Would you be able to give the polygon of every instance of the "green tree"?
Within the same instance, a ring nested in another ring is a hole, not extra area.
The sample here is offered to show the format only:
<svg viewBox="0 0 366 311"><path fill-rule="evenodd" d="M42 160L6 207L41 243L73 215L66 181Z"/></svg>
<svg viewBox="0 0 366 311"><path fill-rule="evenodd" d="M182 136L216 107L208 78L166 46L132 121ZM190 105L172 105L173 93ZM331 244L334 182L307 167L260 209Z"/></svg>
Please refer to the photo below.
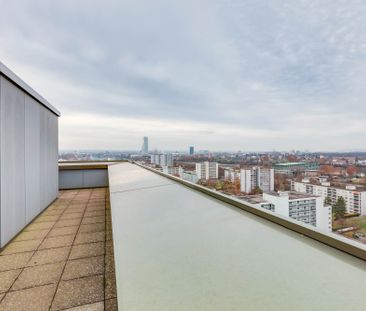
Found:
<svg viewBox="0 0 366 311"><path fill-rule="evenodd" d="M324 201L324 205L332 205L332 201L330 197L327 196Z"/></svg>
<svg viewBox="0 0 366 311"><path fill-rule="evenodd" d="M332 206L332 210L333 214L337 220L340 219L342 219L344 217L346 210L346 206L344 198L340 196L337 200L335 204Z"/></svg>
<svg viewBox="0 0 366 311"><path fill-rule="evenodd" d="M252 193L255 194L262 194L263 192L263 190L258 186L257 186L253 189Z"/></svg>

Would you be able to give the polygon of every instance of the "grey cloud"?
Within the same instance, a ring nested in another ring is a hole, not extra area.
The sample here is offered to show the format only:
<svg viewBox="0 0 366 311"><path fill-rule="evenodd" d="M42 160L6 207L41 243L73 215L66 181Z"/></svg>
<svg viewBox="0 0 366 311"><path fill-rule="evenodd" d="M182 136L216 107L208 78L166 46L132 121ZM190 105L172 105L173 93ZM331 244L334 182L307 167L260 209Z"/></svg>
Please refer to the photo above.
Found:
<svg viewBox="0 0 366 311"><path fill-rule="evenodd" d="M66 114L89 112L105 117L114 116L163 120L168 124L175 121L191 121L249 128L282 131L284 148L299 148L314 149L322 147L322 140L311 136L302 125L298 126L291 120L301 120L301 116L319 118L324 126L318 128L325 137L331 135L333 121L343 114L345 127L361 121L366 111L364 99L366 94L366 20L366 4L362 1L333 1L327 0L303 1L248 1L146 1L21 1L11 2L0 0L1 11L0 26L0 57L28 81L36 81L38 90ZM339 148L356 147L358 140L345 133L338 142ZM259 142L249 142L253 148L266 149L277 144L273 137ZM230 139L221 143L229 148L242 148ZM302 141L292 138L295 133ZM188 140L195 135L187 133ZM207 147L215 148L220 142ZM317 128L317 124L306 125Z"/></svg>

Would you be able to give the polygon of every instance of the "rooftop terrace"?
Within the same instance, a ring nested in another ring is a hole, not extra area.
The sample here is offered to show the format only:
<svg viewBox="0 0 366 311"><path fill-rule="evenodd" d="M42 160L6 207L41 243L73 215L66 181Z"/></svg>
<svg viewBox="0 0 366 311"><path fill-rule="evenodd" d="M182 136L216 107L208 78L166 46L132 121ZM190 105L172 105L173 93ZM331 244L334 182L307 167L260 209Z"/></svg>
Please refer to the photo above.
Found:
<svg viewBox="0 0 366 311"><path fill-rule="evenodd" d="M58 199L29 225L9 244L0 252L0 310L18 311L25 310L29 311L54 310L92 310L96 311L109 310L117 310L116 300L114 263L109 201L107 187L97 189L89 189L61 191Z"/></svg>

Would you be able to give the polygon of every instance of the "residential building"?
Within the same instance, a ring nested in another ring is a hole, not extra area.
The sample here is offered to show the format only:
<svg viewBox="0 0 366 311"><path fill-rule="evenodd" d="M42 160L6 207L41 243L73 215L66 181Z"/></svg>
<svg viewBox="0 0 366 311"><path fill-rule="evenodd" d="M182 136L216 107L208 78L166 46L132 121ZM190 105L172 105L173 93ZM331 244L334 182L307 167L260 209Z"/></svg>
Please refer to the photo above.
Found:
<svg viewBox="0 0 366 311"><path fill-rule="evenodd" d="M317 171L319 168L319 164L315 162L286 162L284 163L277 163L273 165L273 167L275 171L275 173L283 173L288 175L292 175L296 172L313 171Z"/></svg>
<svg viewBox="0 0 366 311"><path fill-rule="evenodd" d="M224 168L224 179L229 181L234 182L238 180L240 180L240 170L230 168L226 168L225 170Z"/></svg>
<svg viewBox="0 0 366 311"><path fill-rule="evenodd" d="M301 182L291 181L291 190L303 193L321 196L324 201L328 197L330 198L333 205L341 196L345 200L347 213L356 213L362 215L366 215L366 191L359 190L353 185L346 186L342 188L331 186L330 182L321 182L321 184L313 184L307 179L305 179Z"/></svg>
<svg viewBox="0 0 366 311"><path fill-rule="evenodd" d="M150 156L150 160L151 164L154 164L162 167L167 166L173 166L173 155L171 154L151 154Z"/></svg>
<svg viewBox="0 0 366 311"><path fill-rule="evenodd" d="M257 166L249 169L242 169L240 172L240 182L241 192L250 193L258 186L264 192L274 191L274 169L270 168L262 168Z"/></svg>
<svg viewBox="0 0 366 311"><path fill-rule="evenodd" d="M180 173L180 177L184 180L188 181L192 183L197 183L199 180L195 171L183 171Z"/></svg>
<svg viewBox="0 0 366 311"><path fill-rule="evenodd" d="M162 166L162 171L163 173L172 175L176 176L180 176L181 172L181 168L182 169L179 165L179 167L169 166Z"/></svg>
<svg viewBox="0 0 366 311"><path fill-rule="evenodd" d="M148 142L148 137L144 136L146 137L143 137L143 143L141 151L143 155L144 153L145 155L149 153Z"/></svg>
<svg viewBox="0 0 366 311"><path fill-rule="evenodd" d="M217 179L218 177L218 163L216 162L212 162L204 161L206 162L196 163L196 172L198 179L202 179L206 180L213 179Z"/></svg>
<svg viewBox="0 0 366 311"><path fill-rule="evenodd" d="M268 192L261 195L247 196L241 197L239 198L255 206L269 210L283 216L291 218L296 220L316 227L327 232L332 232L331 210L331 206L324 206L324 202L322 198L318 196L311 195L295 192Z"/></svg>

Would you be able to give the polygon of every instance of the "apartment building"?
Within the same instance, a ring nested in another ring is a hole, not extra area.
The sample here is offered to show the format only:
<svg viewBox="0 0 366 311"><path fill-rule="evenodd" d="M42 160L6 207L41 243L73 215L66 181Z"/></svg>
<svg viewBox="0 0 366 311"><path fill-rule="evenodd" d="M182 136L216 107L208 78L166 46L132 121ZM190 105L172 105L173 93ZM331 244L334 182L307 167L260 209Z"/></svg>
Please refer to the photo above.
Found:
<svg viewBox="0 0 366 311"><path fill-rule="evenodd" d="M206 161L201 163L196 163L196 172L198 179L203 179L207 180L212 179L217 179L218 177L218 163L216 162L210 162Z"/></svg>
<svg viewBox="0 0 366 311"><path fill-rule="evenodd" d="M229 181L234 182L238 180L240 180L240 170L233 169L231 168L228 168L224 169L224 179Z"/></svg>
<svg viewBox="0 0 366 311"><path fill-rule="evenodd" d="M177 176L181 176L183 170L181 166L177 167L169 166L162 166L162 171L163 173Z"/></svg>
<svg viewBox="0 0 366 311"><path fill-rule="evenodd" d="M354 185L345 186L345 188L340 188L331 186L329 182L323 182L319 185L310 183L306 178L301 182L291 181L291 190L299 192L308 194L315 195L322 197L323 201L328 197L330 198L333 205L337 201L339 197L343 197L345 201L346 205L346 209L347 213L356 213L362 215L366 215L366 191L362 191L358 190Z"/></svg>
<svg viewBox="0 0 366 311"><path fill-rule="evenodd" d="M257 167L253 167L249 169L242 169L240 172L240 182L241 192L249 193L253 191L257 187L261 188L265 192L274 191L274 169Z"/></svg>
<svg viewBox="0 0 366 311"><path fill-rule="evenodd" d="M276 173L281 173L285 174L290 175L294 174L296 172L313 171L317 171L319 168L319 164L315 162L286 162L284 163L277 163L273 165L273 167Z"/></svg>
<svg viewBox="0 0 366 311"><path fill-rule="evenodd" d="M331 206L324 206L324 202L322 198L318 196L311 195L295 192L269 192L262 195L239 197L243 200L255 206L269 210L283 216L288 217L313 226L327 232L332 232L331 211Z"/></svg>
<svg viewBox="0 0 366 311"><path fill-rule="evenodd" d="M151 164L153 164L158 165L162 167L167 166L173 166L173 155L171 154L151 154L150 156L150 160Z"/></svg>

